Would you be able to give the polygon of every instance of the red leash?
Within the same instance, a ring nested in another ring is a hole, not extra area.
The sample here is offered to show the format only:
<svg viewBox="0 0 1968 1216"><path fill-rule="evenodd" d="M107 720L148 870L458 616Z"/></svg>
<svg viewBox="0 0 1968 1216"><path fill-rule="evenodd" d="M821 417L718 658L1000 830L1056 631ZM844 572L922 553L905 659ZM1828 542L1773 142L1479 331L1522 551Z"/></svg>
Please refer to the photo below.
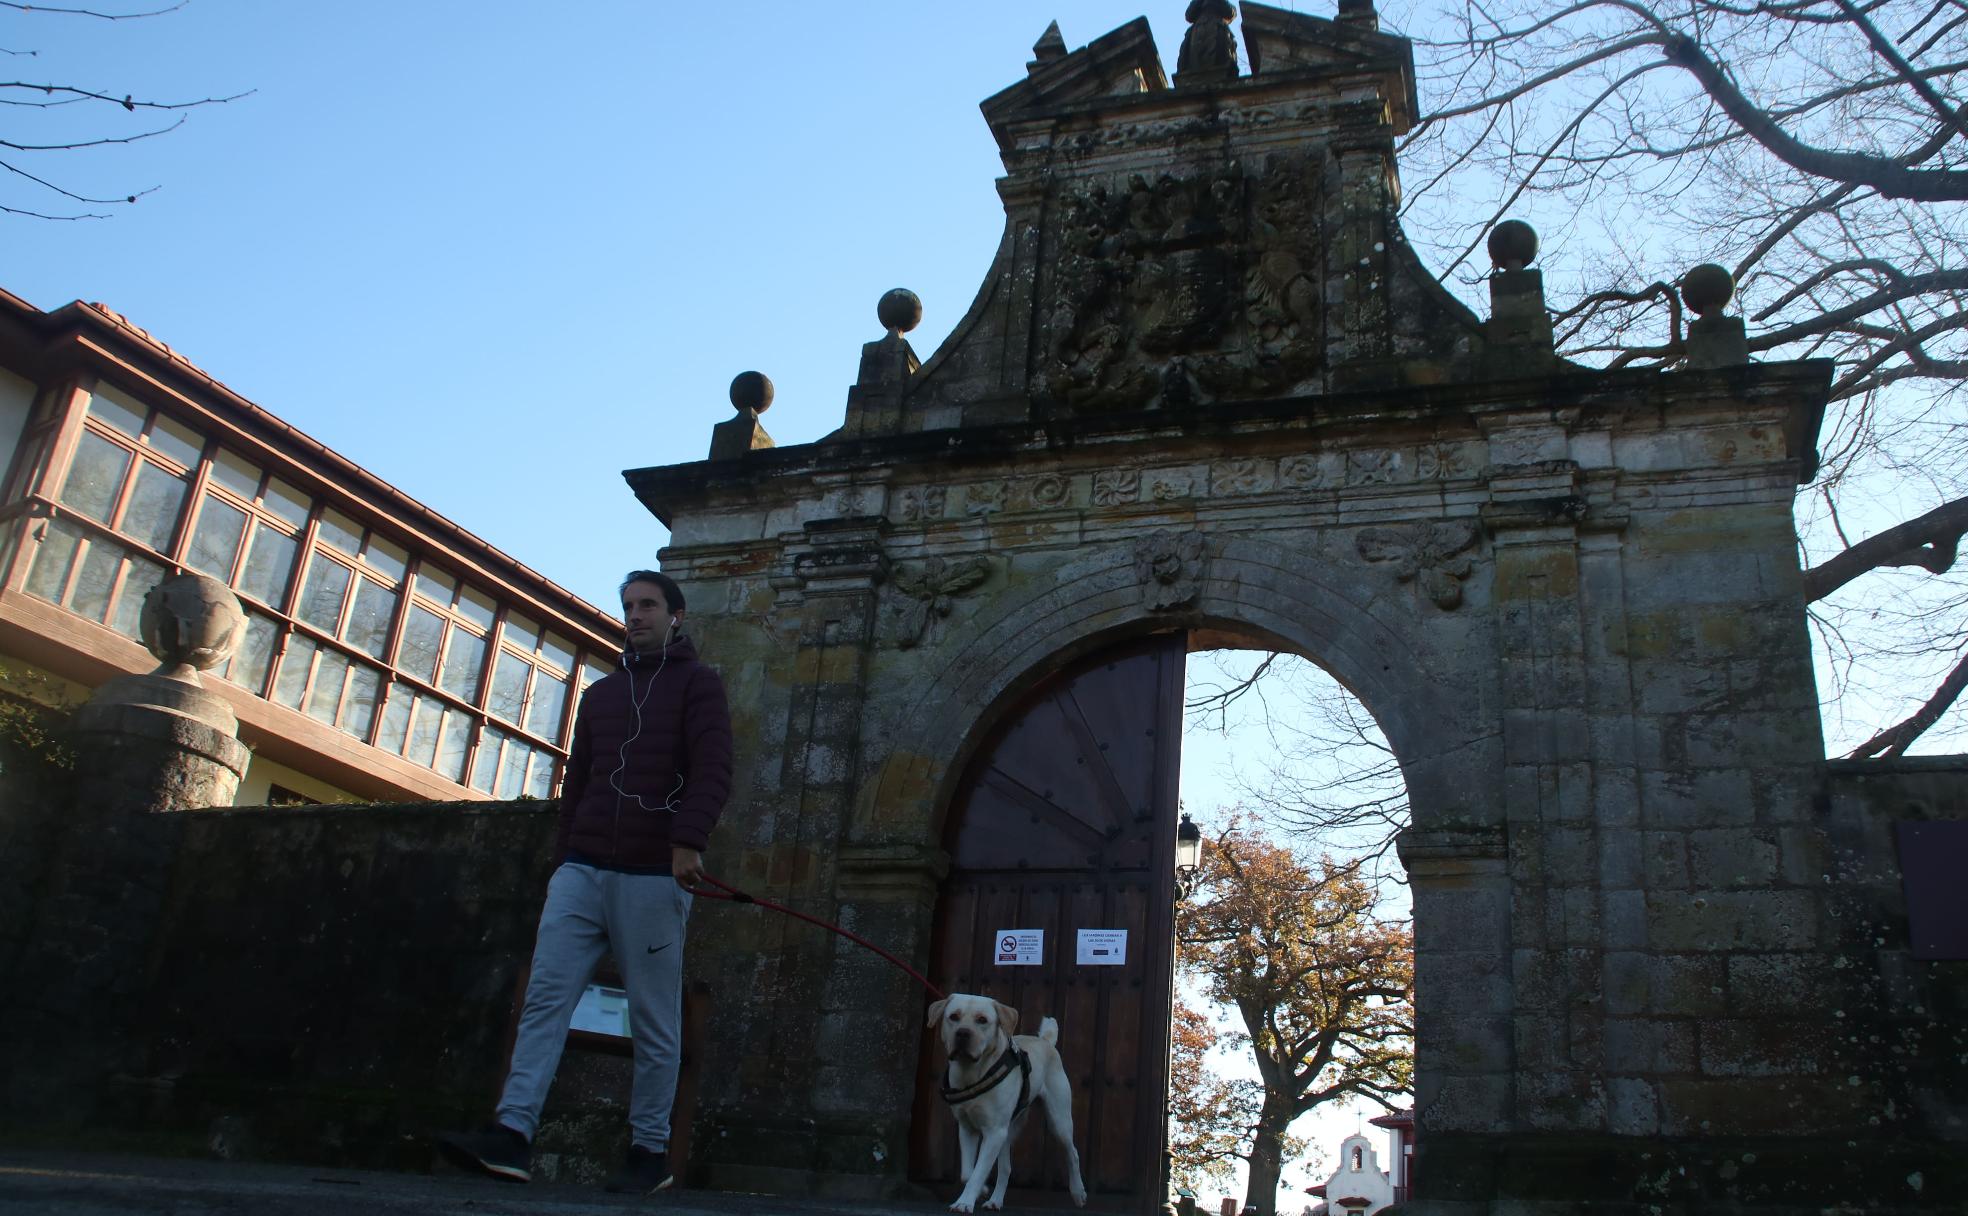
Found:
<svg viewBox="0 0 1968 1216"><path fill-rule="evenodd" d="M715 891L700 889L695 893L703 897L759 906L782 913L830 931L877 954L901 969L923 986L937 999L946 999L946 995L916 970L888 951L841 927L766 899L754 897L704 872L701 876L703 882L719 889Z"/></svg>

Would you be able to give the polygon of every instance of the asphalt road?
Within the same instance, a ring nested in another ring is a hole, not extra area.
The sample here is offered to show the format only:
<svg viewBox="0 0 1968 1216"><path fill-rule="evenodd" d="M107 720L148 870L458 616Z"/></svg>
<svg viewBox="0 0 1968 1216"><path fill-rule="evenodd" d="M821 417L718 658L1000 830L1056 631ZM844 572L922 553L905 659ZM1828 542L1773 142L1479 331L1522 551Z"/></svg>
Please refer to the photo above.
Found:
<svg viewBox="0 0 1968 1216"><path fill-rule="evenodd" d="M563 1184L511 1184L454 1174L417 1175L206 1161L0 1150L0 1213L11 1216L409 1216L617 1216L626 1209L660 1211L669 1216L729 1216L782 1213L786 1216L883 1216L944 1211L943 1205L908 1201L879 1203L672 1190L644 1199Z"/></svg>

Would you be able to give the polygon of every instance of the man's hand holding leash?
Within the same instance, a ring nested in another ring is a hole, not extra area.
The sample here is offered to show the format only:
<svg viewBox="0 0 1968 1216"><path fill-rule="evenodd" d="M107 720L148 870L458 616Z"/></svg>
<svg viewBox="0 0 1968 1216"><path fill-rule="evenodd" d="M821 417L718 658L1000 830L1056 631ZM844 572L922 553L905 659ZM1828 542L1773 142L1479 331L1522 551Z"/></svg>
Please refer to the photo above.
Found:
<svg viewBox="0 0 1968 1216"><path fill-rule="evenodd" d="M700 851L686 846L677 845L672 847L672 875L677 884L687 891L695 891L704 877L704 868Z"/></svg>

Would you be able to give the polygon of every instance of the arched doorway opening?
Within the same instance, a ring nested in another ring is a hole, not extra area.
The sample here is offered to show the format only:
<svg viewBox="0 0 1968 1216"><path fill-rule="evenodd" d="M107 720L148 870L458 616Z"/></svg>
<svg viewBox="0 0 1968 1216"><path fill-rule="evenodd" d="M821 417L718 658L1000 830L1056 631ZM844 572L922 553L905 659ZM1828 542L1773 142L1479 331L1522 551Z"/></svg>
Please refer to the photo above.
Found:
<svg viewBox="0 0 1968 1216"><path fill-rule="evenodd" d="M945 822L951 869L939 903L931 954L931 978L947 991L982 992L1031 1016L1048 1013L1060 1022L1060 1051L1074 1090L1075 1137L1094 1210L1142 1211L1159 1204L1173 932L1173 848L1187 634L1177 631L1135 638L1063 667L1028 692L989 732L960 781ZM917 1180L943 1188L960 1177L955 1138L936 1092L941 1060L933 1036L925 1033L917 1087L913 1169ZM1018 1191L1064 1197L1064 1166L1047 1138L1026 1134L1014 1148L1013 1181Z"/></svg>
<svg viewBox="0 0 1968 1216"><path fill-rule="evenodd" d="M1190 654L1190 716L1184 738L1183 794L1204 847L1178 914L1170 1141L1172 1182L1212 1213L1227 1201L1238 1211L1297 1213L1359 1137L1374 1119L1412 1115L1414 960L1410 893L1393 842L1410 820L1404 781L1393 751L1366 707L1324 669L1290 652L1198 649ZM1384 1162L1352 1176L1370 1182L1376 1211L1406 1187L1405 1159L1384 1149Z"/></svg>
<svg viewBox="0 0 1968 1216"><path fill-rule="evenodd" d="M1058 668L979 720L979 737L948 800L942 839L952 863L939 900L930 952L930 977L948 991L980 992L1014 1006L1028 1019L1050 1014L1061 1022L1061 1052L1074 1088L1075 1136L1093 1209L1156 1212L1165 1201L1175 920L1174 843L1179 810L1187 663L1192 650L1287 648L1275 638L1244 629L1174 629L1111 642ZM936 1091L943 1067L934 1035L924 1032L917 1076L911 1175L940 1191L960 1183L955 1135ZM1014 1147L1013 1181L1019 1203L1065 1203L1065 1166L1047 1137L1028 1131Z"/></svg>

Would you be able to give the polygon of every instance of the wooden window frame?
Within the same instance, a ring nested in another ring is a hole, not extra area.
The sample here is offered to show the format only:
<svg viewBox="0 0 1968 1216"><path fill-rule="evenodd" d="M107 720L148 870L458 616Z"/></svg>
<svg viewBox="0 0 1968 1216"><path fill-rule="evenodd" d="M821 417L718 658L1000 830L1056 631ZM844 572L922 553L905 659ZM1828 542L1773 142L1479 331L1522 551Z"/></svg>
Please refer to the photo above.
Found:
<svg viewBox="0 0 1968 1216"><path fill-rule="evenodd" d="M269 528L294 545L295 558L274 603L238 593L250 616L271 621L274 634L258 686L233 685L269 705L297 636L356 665L375 670L383 684L363 745L377 747L384 719L397 696L421 697L467 717L469 728L460 787L466 790L489 726L547 759L549 800L563 784L589 662L608 675L611 657L593 644L594 624L507 582L469 554L422 535L327 481L323 473L195 401L166 389L172 405L156 403L155 395L86 373L44 382L14 458L0 474L0 488L13 487L20 497L0 507L0 528L8 529L13 542L0 566L0 586L18 592L40 550L33 530L60 522L81 534L55 604L67 613L83 563L97 544L115 544L122 553L100 627L114 630L132 561L144 560L179 574L208 500L214 499L244 514L245 524L224 581L231 587L241 576L262 528ZM352 572L330 633L297 618L298 600L317 552L332 549L319 539L322 513L331 509L351 518L361 529L360 553L328 556ZM103 524L61 504L58 497L83 435L92 431L125 451L129 458ZM517 611L567 641L573 657L564 705L549 734L525 727L545 669L538 639L531 654L505 643L506 618ZM143 460L182 480L185 490L164 550L123 532ZM382 657L373 657L342 640L360 576L396 589ZM429 681L397 667L412 603L434 607L445 622L437 667ZM462 628L484 641L474 700L456 696L437 684L454 630ZM509 650L529 666L516 723L494 718L487 707L500 656ZM344 673L332 725L305 713L321 672L311 655L297 712L315 725L357 739L342 729L354 673ZM195 464L186 467L149 440L163 417L201 440ZM135 439L100 419L91 424L88 405L107 390L144 419ZM213 475L222 450L260 470L251 501ZM310 499L306 519L297 526L265 505L275 480ZM416 580L426 567L447 571L455 585L449 602L438 606L420 593ZM393 579L362 556L376 539L405 552L404 573ZM493 620L483 631L458 608L468 590L491 600Z"/></svg>

